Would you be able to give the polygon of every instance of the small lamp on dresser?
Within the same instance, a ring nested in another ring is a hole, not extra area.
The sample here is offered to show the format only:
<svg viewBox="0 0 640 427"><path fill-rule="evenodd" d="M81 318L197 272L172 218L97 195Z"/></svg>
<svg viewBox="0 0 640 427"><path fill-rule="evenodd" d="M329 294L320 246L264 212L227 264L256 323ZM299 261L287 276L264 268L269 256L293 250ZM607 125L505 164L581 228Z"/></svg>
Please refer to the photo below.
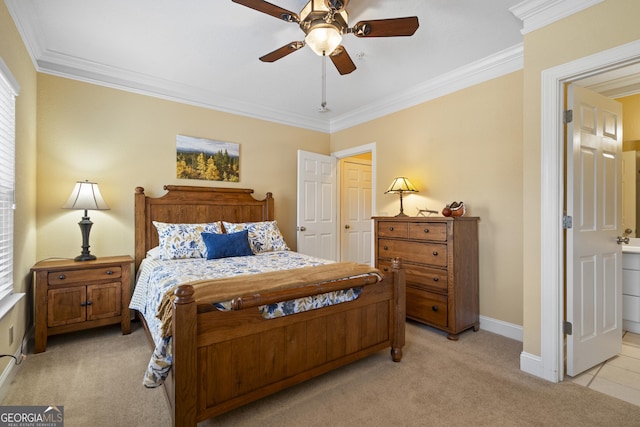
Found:
<svg viewBox="0 0 640 427"><path fill-rule="evenodd" d="M89 247L89 236L91 228L93 224L88 215L88 210L108 210L110 209L102 197L97 183L86 180L76 182L75 186L68 200L62 207L68 209L84 210L84 215L79 223L83 241L81 254L75 258L75 261L87 261L96 259L95 255L90 254Z"/></svg>
<svg viewBox="0 0 640 427"><path fill-rule="evenodd" d="M390 193L398 193L400 196L400 213L395 216L398 217L404 217L409 216L404 213L403 208L403 193L408 192L418 192L414 185L405 177L396 177L391 184L385 194Z"/></svg>

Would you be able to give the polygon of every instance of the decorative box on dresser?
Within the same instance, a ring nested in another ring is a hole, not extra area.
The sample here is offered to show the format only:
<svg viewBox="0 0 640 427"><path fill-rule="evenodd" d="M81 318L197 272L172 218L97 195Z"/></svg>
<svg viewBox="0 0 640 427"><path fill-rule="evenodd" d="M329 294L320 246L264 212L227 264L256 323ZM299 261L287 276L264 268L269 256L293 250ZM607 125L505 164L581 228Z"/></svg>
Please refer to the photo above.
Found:
<svg viewBox="0 0 640 427"><path fill-rule="evenodd" d="M393 258L399 257L406 272L406 307L407 317L448 332L448 339L457 340L459 333L470 328L477 332L479 328L478 217L374 217L376 246L376 267L384 272L389 269Z"/></svg>
<svg viewBox="0 0 640 427"><path fill-rule="evenodd" d="M122 256L104 257L89 261L59 260L47 260L36 263L31 269L35 276L35 353L45 352L48 336L58 334L118 323L120 323L123 335L129 334L131 330L131 319L129 309L131 282L130 267L133 262L132 256Z"/></svg>

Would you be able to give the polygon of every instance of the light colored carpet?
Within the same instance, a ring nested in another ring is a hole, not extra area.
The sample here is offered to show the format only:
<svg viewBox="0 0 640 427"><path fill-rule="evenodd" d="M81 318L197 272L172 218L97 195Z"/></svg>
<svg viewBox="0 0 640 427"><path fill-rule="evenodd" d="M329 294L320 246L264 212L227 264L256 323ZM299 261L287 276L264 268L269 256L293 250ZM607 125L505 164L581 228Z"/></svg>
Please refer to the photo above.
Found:
<svg viewBox="0 0 640 427"><path fill-rule="evenodd" d="M388 349L363 360L200 424L200 426L376 426L380 425L417 426L640 426L640 407L622 401L569 382L553 384L519 371L521 343L484 331L462 333L458 342L449 341L441 332L416 323L407 323L407 344L402 362L392 363ZM132 335L122 336L116 326L51 337L46 352L36 355L30 354L12 383L3 405L64 405L66 426L170 426L170 418L162 389L145 389L140 382L151 352L142 328L134 322Z"/></svg>

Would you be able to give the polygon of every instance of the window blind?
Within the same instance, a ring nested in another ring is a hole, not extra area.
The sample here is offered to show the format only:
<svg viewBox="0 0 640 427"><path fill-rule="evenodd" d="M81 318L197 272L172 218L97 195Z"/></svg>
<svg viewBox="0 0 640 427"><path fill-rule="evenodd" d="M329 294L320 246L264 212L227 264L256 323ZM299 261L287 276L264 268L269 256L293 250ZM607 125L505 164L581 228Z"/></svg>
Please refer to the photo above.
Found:
<svg viewBox="0 0 640 427"><path fill-rule="evenodd" d="M13 293L13 251L15 195L15 98L17 94L17 88L12 77L3 61L0 58L0 303Z"/></svg>

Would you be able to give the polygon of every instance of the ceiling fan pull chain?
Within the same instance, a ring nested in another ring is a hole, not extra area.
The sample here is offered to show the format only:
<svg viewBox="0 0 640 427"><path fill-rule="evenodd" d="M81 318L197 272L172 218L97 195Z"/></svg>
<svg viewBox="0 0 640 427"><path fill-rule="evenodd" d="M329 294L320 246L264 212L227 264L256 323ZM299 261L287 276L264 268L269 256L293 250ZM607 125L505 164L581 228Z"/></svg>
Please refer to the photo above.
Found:
<svg viewBox="0 0 640 427"><path fill-rule="evenodd" d="M326 101L326 54L323 54L322 59L322 99L321 106L319 110L319 112L323 113L324 112L328 112L329 110L326 106L327 102Z"/></svg>

